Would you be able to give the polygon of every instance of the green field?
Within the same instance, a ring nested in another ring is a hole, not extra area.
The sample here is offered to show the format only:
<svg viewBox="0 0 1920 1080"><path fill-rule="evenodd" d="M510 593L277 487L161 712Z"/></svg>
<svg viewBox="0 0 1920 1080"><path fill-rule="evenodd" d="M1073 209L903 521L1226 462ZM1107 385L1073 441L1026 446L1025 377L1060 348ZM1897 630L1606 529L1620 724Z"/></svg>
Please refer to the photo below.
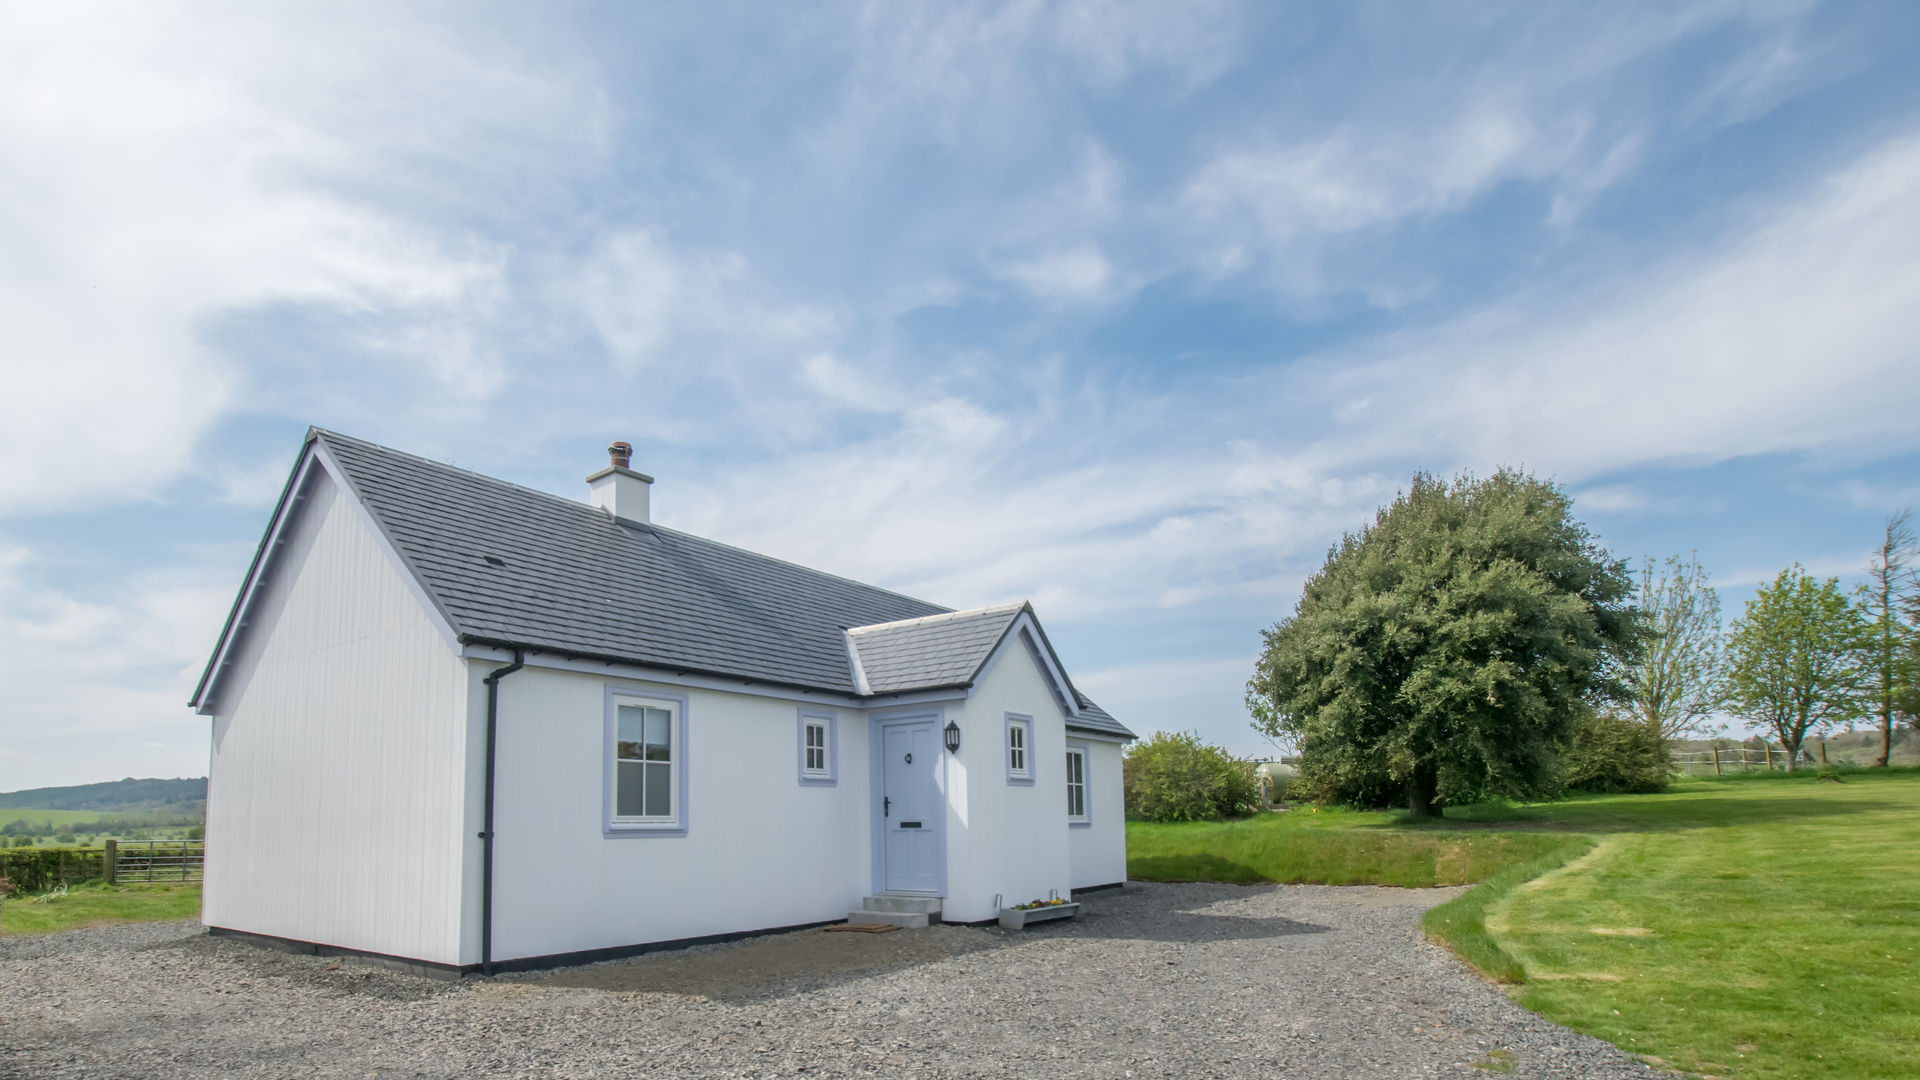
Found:
<svg viewBox="0 0 1920 1080"><path fill-rule="evenodd" d="M199 915L201 891L198 884L129 883L112 887L96 882L71 886L65 895L52 898L29 897L11 898L0 903L0 936L43 933L132 922L190 919Z"/></svg>
<svg viewBox="0 0 1920 1080"><path fill-rule="evenodd" d="M1309 881L1421 885L1480 879L1482 886L1428 914L1427 931L1496 978L1516 983L1515 998L1550 1018L1666 1064L1698 1074L1756 1077L1878 1077L1920 1075L1920 772L1847 772L1839 784L1805 773L1680 782L1663 795L1580 797L1546 805L1451 808L1445 821L1411 827L1396 815L1299 810L1224 825L1129 826L1129 875L1148 880Z"/></svg>
<svg viewBox="0 0 1920 1080"><path fill-rule="evenodd" d="M23 823L13 830L35 837L43 847L57 831L64 828L77 828L81 836L91 837L94 844L104 839L133 840L183 838L188 830L202 823L198 814L184 814L177 810L125 813L90 810L55 810L24 808L0 808L0 830ZM0 844L11 844L16 837L12 835L0 835ZM105 824L103 829L96 831L88 827Z"/></svg>

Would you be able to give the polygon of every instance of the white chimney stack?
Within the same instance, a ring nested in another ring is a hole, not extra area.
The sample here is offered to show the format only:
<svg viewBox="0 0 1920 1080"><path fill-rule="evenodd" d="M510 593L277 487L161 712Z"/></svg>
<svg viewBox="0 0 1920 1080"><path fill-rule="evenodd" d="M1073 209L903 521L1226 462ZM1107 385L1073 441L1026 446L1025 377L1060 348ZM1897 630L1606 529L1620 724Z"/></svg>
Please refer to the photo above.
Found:
<svg viewBox="0 0 1920 1080"><path fill-rule="evenodd" d="M650 522L650 489L653 478L629 468L633 448L623 440L609 444L610 466L587 477L590 488L589 501L592 505L606 510L617 517L641 523Z"/></svg>

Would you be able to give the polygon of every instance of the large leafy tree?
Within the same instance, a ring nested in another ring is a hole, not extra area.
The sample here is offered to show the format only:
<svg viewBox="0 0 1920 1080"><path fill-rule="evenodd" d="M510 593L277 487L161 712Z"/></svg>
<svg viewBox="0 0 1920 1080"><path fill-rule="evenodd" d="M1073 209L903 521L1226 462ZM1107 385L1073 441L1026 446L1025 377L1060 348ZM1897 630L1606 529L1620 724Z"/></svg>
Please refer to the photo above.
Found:
<svg viewBox="0 0 1920 1080"><path fill-rule="evenodd" d="M1864 648L1872 704L1881 732L1881 747L1874 763L1883 767L1889 763L1894 725L1901 718L1911 719L1914 703L1916 648L1920 648L1914 624L1909 617L1920 592L1913 564L1920 550L1912 524L1911 511L1903 510L1887 518L1881 545L1875 550L1869 571L1865 597L1866 617L1869 623Z"/></svg>
<svg viewBox="0 0 1920 1080"><path fill-rule="evenodd" d="M1685 559L1671 555L1657 571L1650 559L1642 566L1636 603L1644 622L1645 648L1624 673L1634 712L1662 743L1700 731L1718 709L1722 698L1722 626L1720 600L1695 554Z"/></svg>
<svg viewBox="0 0 1920 1080"><path fill-rule="evenodd" d="M1797 563L1758 590L1733 628L1728 643L1728 704L1740 716L1770 729L1788 754L1790 770L1796 767L1806 735L1866 716L1871 684L1865 662L1868 622L1833 577L1818 581Z"/></svg>
<svg viewBox="0 0 1920 1080"><path fill-rule="evenodd" d="M1246 697L1258 731L1297 739L1304 783L1336 798L1377 803L1404 801L1415 816L1439 815L1443 806L1493 795L1526 798L1557 792L1561 778L1560 759L1577 722L1598 696L1624 696L1618 671L1637 651L1637 623L1627 602L1632 586L1624 564L1609 557L1571 512L1571 501L1558 487L1517 471L1503 470L1488 478L1445 481L1422 474L1363 530L1346 536L1307 583L1294 614L1269 630Z"/></svg>

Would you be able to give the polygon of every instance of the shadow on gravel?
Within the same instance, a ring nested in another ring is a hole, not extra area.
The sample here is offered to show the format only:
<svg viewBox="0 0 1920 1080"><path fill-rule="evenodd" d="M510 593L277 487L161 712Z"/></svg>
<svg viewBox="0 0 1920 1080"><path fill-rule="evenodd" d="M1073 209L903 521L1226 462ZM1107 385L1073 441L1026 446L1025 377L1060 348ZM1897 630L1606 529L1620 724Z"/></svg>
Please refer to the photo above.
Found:
<svg viewBox="0 0 1920 1080"><path fill-rule="evenodd" d="M1057 936L1084 939L1149 941L1171 943L1189 943L1223 941L1253 941L1325 933L1331 928L1317 924L1276 917L1257 917L1169 911L1149 921L1090 912L1070 921L1039 925L1023 932L1031 939Z"/></svg>
<svg viewBox="0 0 1920 1080"><path fill-rule="evenodd" d="M937 925L926 929L877 934L801 931L661 953L516 978L516 982L545 987L591 989L627 993L660 993L692 996L730 1003L790 996L837 985L868 976L1018 944L995 929Z"/></svg>

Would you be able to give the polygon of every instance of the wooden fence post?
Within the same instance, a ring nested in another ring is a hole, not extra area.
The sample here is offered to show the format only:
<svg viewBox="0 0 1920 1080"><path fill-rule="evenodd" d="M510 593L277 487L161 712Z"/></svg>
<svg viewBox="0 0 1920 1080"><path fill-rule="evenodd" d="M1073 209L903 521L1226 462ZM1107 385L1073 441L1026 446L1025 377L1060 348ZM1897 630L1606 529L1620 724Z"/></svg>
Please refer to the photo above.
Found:
<svg viewBox="0 0 1920 1080"><path fill-rule="evenodd" d="M1769 772L1773 771L1771 745L1767 743L1764 747L1766 755L1766 767Z"/></svg>
<svg viewBox="0 0 1920 1080"><path fill-rule="evenodd" d="M1828 767L1827 744L1823 741L1819 743L1821 765L1823 769Z"/></svg>
<svg viewBox="0 0 1920 1080"><path fill-rule="evenodd" d="M104 841L103 862L103 875L105 883L110 886L116 884L117 862L117 840L111 838Z"/></svg>
<svg viewBox="0 0 1920 1080"><path fill-rule="evenodd" d="M1712 748L1714 771L1716 776L1721 775L1720 753L1718 747L1716 746Z"/></svg>

